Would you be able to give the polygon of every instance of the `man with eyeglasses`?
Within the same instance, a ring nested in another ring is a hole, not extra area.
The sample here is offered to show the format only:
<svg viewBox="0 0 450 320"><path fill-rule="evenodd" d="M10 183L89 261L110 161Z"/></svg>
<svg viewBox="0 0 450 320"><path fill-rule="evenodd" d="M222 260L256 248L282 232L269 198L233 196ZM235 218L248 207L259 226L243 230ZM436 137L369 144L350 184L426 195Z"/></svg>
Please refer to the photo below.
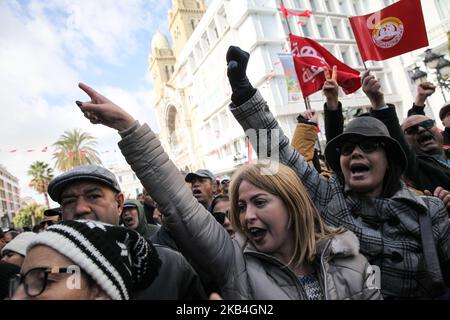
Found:
<svg viewBox="0 0 450 320"><path fill-rule="evenodd" d="M415 115L426 115L424 110L425 104L426 99L430 96L435 92L436 88L431 82L425 82L417 85L417 93L415 101L412 108L408 110L408 117ZM450 103L446 103L439 111L439 117L442 122L442 124L445 128L445 130L441 132L444 140L444 147L450 148Z"/></svg>
<svg viewBox="0 0 450 320"><path fill-rule="evenodd" d="M386 125L392 138L399 142L408 159L408 167L403 176L408 185L428 195L433 195L440 198L449 210L450 206L450 184L450 165L449 158L443 148L443 139L433 120L423 115L413 115L407 118L401 126L394 105L385 103L384 96L381 90L381 84L374 76L367 73L363 77L363 88L372 105L371 115L380 120Z"/></svg>

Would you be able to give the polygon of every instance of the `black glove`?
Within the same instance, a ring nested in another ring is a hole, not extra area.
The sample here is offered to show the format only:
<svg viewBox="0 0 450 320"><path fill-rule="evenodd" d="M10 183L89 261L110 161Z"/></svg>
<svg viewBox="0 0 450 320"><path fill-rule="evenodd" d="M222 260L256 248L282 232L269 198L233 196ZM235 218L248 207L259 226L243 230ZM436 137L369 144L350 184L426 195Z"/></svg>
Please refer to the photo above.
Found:
<svg viewBox="0 0 450 320"><path fill-rule="evenodd" d="M228 66L227 73L232 90L232 94L231 99L234 104L238 106L242 104L253 96L257 89L254 89L246 75L246 70L250 54L244 51L240 48L235 46L230 46L227 52L226 56L227 66Z"/></svg>

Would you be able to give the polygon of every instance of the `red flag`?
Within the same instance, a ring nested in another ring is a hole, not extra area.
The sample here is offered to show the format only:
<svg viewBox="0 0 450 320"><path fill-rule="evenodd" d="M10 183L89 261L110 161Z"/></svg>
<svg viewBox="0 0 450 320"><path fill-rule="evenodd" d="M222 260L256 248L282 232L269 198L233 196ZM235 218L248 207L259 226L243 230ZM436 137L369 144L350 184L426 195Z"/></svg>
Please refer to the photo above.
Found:
<svg viewBox="0 0 450 320"><path fill-rule="evenodd" d="M287 17L288 13L287 9L285 8L283 4L281 4L280 7L282 13L284 17Z"/></svg>
<svg viewBox="0 0 450 320"><path fill-rule="evenodd" d="M337 65L337 81L345 93L349 94L357 90L361 87L361 80L359 71L351 68L334 57L330 52L315 41L305 37L301 37L290 34L289 37L296 71L299 81L303 96L306 97L322 89L325 80L324 69L332 70L332 66Z"/></svg>
<svg viewBox="0 0 450 320"><path fill-rule="evenodd" d="M312 15L312 11L310 10L306 10L302 12L296 13L298 12L291 11L285 8L283 4L281 4L280 7L282 13L284 17L287 17L287 15L290 15L302 17L308 17L308 18Z"/></svg>
<svg viewBox="0 0 450 320"><path fill-rule="evenodd" d="M363 16L349 17L351 25L363 61L372 60L378 61L387 59L428 45L428 40L420 0L401 0L379 11Z"/></svg>

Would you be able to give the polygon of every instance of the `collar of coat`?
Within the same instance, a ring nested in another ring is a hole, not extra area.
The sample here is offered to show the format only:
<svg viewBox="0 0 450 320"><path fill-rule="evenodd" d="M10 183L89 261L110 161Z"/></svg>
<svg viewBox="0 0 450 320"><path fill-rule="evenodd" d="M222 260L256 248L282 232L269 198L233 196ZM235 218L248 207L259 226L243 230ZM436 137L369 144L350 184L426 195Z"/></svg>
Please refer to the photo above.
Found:
<svg viewBox="0 0 450 320"><path fill-rule="evenodd" d="M396 201L405 203L412 207L420 212L427 212L428 208L422 197L417 195L414 190L410 190L404 182L401 182L401 187L392 197L388 198L374 198L378 201ZM346 196L351 195L355 195L347 186L344 186L344 192ZM336 179L336 182L339 183L338 179ZM360 197L356 195L356 199Z"/></svg>
<svg viewBox="0 0 450 320"><path fill-rule="evenodd" d="M324 238L318 241L316 245L317 249L316 259L320 259L322 256L325 261L335 257L341 257L354 256L359 253L359 241L355 235L355 234L350 231L346 231L329 238ZM279 259L272 255L258 251L252 243L241 233L235 233L235 239L242 245L244 254L248 254L255 255L274 260L284 265Z"/></svg>

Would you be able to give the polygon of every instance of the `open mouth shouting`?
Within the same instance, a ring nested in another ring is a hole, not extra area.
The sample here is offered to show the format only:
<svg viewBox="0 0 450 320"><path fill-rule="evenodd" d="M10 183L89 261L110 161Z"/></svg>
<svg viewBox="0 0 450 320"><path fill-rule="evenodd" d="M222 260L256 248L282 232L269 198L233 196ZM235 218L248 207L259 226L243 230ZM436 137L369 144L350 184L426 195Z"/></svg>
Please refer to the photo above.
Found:
<svg viewBox="0 0 450 320"><path fill-rule="evenodd" d="M197 189L193 189L193 194L196 199L198 199L202 197L202 193L201 190Z"/></svg>
<svg viewBox="0 0 450 320"><path fill-rule="evenodd" d="M132 216L125 216L123 219L123 220L126 225L126 226L130 227L133 226L134 222L134 220Z"/></svg>
<svg viewBox="0 0 450 320"><path fill-rule="evenodd" d="M426 147L432 144L435 144L436 140L435 142L434 135L427 131L426 131L422 133L417 137L417 141L420 147Z"/></svg>
<svg viewBox="0 0 450 320"><path fill-rule="evenodd" d="M350 166L351 178L355 180L360 180L366 178L370 171L370 167L366 164L362 163L352 163Z"/></svg>
<svg viewBox="0 0 450 320"><path fill-rule="evenodd" d="M262 228L254 227L252 227L248 229L249 236L252 241L256 243L258 243L262 241L267 233L267 230Z"/></svg>

